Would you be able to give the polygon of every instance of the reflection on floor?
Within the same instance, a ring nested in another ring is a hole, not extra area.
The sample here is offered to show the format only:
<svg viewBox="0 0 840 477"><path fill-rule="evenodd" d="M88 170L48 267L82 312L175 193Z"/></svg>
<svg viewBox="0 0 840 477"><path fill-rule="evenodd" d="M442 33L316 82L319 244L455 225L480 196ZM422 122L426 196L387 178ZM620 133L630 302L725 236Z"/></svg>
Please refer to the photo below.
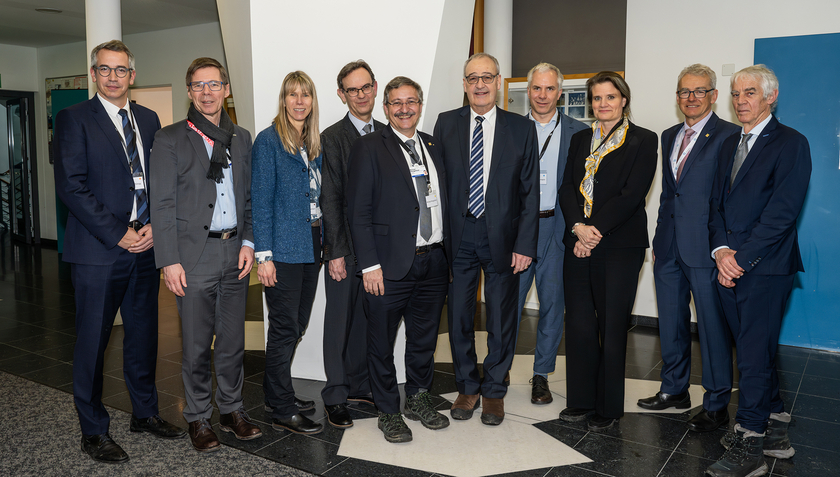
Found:
<svg viewBox="0 0 840 477"><path fill-rule="evenodd" d="M342 432L329 426L317 436L302 436L271 430L269 417L262 408L263 351L246 351L244 397L249 414L263 424L264 437L242 443L221 432L220 437L227 446L223 459L196 454L186 440L163 444L126 435L126 414L132 410L122 375L121 328L115 328L106 354L103 402L114 408L112 432L129 448L134 463L127 466L97 466L78 449L79 429L72 411L72 354L75 338L73 293L67 265L60 262L56 250L4 245L0 271L0 371L16 375L30 382L0 373L0 399L6 426L0 437L0 475L37 474L83 475L148 474L159 468L181 475L247 474L276 475L291 467L319 475L378 476L484 475L499 474L522 476L697 476L723 452L718 442L724 431L698 434L687 431L685 422L701 405L699 346L692 347L692 401L696 407L688 412L643 413L633 407L636 398L656 392L660 365L657 330L636 327L629 331L627 362L627 413L617 427L600 433L588 432L584 424L567 424L556 419L564 401L564 343L558 353L557 371L549 379L556 402L547 406L530 405L528 384L536 334L537 316L527 311L523 317L506 405L506 422L495 428L481 425L477 417L434 432L411 423L416 441L399 445L387 444L375 426L375 409L366 405L350 407L357 426ZM840 475L840 355L782 346L778 358L783 397L795 420L789 433L797 454L788 461L767 459L773 475L790 476ZM167 419L185 426L181 413L184 403L181 376L181 329L173 295L163 288L160 295L160 327L157 377L161 414ZM433 388L438 409L447 409L456 387L451 362L446 356L448 343L444 313ZM297 395L317 401L316 409L308 415L325 423L320 393L322 382L295 380ZM248 321L262 321L260 287L252 282L248 303ZM48 451L60 457L53 459L50 467L42 467L32 455ZM162 458L143 471L138 465L149 453ZM476 329L484 330L483 314L477 314ZM734 417L738 396L735 392L729 410Z"/></svg>

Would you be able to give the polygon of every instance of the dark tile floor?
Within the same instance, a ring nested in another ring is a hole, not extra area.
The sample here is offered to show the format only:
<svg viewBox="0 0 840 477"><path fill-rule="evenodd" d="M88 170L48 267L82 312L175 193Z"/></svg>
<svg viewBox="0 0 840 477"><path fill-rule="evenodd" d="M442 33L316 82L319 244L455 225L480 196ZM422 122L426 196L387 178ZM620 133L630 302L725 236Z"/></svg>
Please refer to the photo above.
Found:
<svg viewBox="0 0 840 477"><path fill-rule="evenodd" d="M74 343L74 301L68 266L60 261L55 249L10 245L5 240L0 261L0 370L70 393L72 389L72 354ZM519 476L682 476L701 475L704 469L720 456L722 449L717 443L724 431L702 434L688 433L684 423L696 409L682 414L626 414L618 427L601 433L588 432L583 425L568 424L557 420L539 423L536 427L592 459L592 463L541 469L511 474ZM789 434L797 453L788 461L768 459L773 476L809 476L840 475L840 354L780 346L778 360L784 399L795 419ZM263 352L247 351L245 358L245 404L252 417L265 424L265 436L257 441L238 442L225 433L219 433L224 443L260 456L313 473L325 475L431 475L424 472L344 457L337 454L342 432L328 426L320 436L302 436L271 430L269 417L262 409ZM160 297L160 327L157 376L161 416L184 426L181 411L184 405L180 366L181 351L180 324L173 296L162 286ZM658 380L660 365L658 336L655 329L636 327L628 333L627 378ZM104 403L120 410L132 410L122 375L121 328L116 327L112 335L105 362ZM523 318L517 354L533 354L537 318L528 311ZM323 420L323 403L319 400L322 382L295 380L298 395L318 402L311 418ZM439 394L455 391L451 364L437 364L433 392ZM250 287L247 320L262 321L260 286ZM693 345L692 384L700 384L699 346ZM376 411L368 407L353 407L353 418L373 417ZM734 394L729 412L734 416L738 395ZM481 317L476 319L479 330L483 325ZM439 397L440 409L448 405ZM67 423L71 430L77 423Z"/></svg>

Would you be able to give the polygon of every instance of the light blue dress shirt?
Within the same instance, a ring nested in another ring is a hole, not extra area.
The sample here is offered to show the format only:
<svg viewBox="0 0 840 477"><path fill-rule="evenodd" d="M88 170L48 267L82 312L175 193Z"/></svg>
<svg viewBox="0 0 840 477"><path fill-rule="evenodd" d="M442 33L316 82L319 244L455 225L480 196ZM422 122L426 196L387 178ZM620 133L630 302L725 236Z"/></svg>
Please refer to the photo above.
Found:
<svg viewBox="0 0 840 477"><path fill-rule="evenodd" d="M558 114L555 109L555 113L550 122L544 125L533 118L529 112L528 117L534 122L538 138L538 143L539 151L542 151L546 140L554 130L553 134L546 150L539 162L540 206L540 211L547 211L555 208L559 186L557 183L558 171L557 172L560 143L561 141L561 129L557 123L559 119ZM542 180L545 175L545 182Z"/></svg>
<svg viewBox="0 0 840 477"><path fill-rule="evenodd" d="M229 163L227 168L223 168L224 179L219 183L215 183L216 191L216 201L210 228L211 231L222 231L232 229L237 226L237 218L234 189L234 185L232 179L232 168ZM213 146L202 138L202 140L208 155L208 162L212 154ZM254 244L251 241L243 240L241 245L254 248Z"/></svg>

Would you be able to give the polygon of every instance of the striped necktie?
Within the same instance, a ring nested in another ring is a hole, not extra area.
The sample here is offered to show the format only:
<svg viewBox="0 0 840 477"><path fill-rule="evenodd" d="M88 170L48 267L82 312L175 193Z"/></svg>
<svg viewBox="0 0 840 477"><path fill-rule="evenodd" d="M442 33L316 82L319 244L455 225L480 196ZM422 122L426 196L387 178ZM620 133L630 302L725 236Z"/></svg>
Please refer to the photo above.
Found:
<svg viewBox="0 0 840 477"><path fill-rule="evenodd" d="M482 122L485 119L481 116L477 116L473 136L470 158L470 192L468 208L469 212L475 217L480 217L484 211L484 170L483 151L484 147Z"/></svg>
<svg viewBox="0 0 840 477"><path fill-rule="evenodd" d="M125 140L125 145L131 172L133 177L139 177L143 182L143 172L136 144L136 139L134 127L129 120L127 111L122 109L118 112L122 119L122 123ZM137 213L136 220L145 225L149 220L149 214L146 191L147 190L134 188Z"/></svg>

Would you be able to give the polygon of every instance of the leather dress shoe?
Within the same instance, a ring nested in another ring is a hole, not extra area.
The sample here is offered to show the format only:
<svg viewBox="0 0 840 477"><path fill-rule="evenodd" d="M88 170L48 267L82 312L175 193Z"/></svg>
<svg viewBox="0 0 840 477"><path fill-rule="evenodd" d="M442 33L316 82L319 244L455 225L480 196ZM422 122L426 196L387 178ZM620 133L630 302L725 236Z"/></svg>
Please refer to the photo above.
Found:
<svg viewBox="0 0 840 477"><path fill-rule="evenodd" d="M509 386L511 381L510 372L511 371L507 371L503 380L503 384L506 386Z"/></svg>
<svg viewBox="0 0 840 477"><path fill-rule="evenodd" d="M323 431L323 425L314 422L305 416L298 413L286 419L272 419L272 427L276 430L287 430L293 433L307 435L318 434Z"/></svg>
<svg viewBox="0 0 840 477"><path fill-rule="evenodd" d="M232 432L238 440L250 440L258 438L262 436L262 432L259 426L254 423L244 409L240 409L227 414L221 414L219 422L221 430L225 432Z"/></svg>
<svg viewBox="0 0 840 477"><path fill-rule="evenodd" d="M576 408L568 407L559 413L559 419L568 422L578 422L586 420L596 412L591 409Z"/></svg>
<svg viewBox="0 0 840 477"><path fill-rule="evenodd" d="M329 423L334 427L343 429L344 428L348 428L353 426L353 422L345 404L341 403L334 405L325 405L324 408Z"/></svg>
<svg viewBox="0 0 840 477"><path fill-rule="evenodd" d="M185 430L165 421L157 415L141 419L132 414L130 422L130 432L147 432L157 437L161 438L172 439L181 438L185 436L187 432Z"/></svg>
<svg viewBox="0 0 840 477"><path fill-rule="evenodd" d="M531 402L534 404L538 404L542 405L551 403L553 401L553 397L549 389L549 386L546 378L540 375L534 375L531 381L532 385Z"/></svg>
<svg viewBox="0 0 840 477"><path fill-rule="evenodd" d="M452 418L458 420L468 420L473 416L474 410L480 406L481 400L479 394L471 395L459 394L451 407L450 413Z"/></svg>
<svg viewBox="0 0 840 477"><path fill-rule="evenodd" d="M128 461L129 457L121 447L113 441L109 433L95 435L83 435L81 439L81 449L96 461L106 463L120 463Z"/></svg>
<svg viewBox="0 0 840 477"><path fill-rule="evenodd" d="M587 422L587 426L588 430L593 431L598 431L607 429L612 427L618 420L614 418L608 418L596 413L590 417Z"/></svg>
<svg viewBox="0 0 840 477"><path fill-rule="evenodd" d="M348 396L346 400L348 403L367 404L375 407L375 403L371 393L363 395L358 395Z"/></svg>
<svg viewBox="0 0 840 477"><path fill-rule="evenodd" d="M504 398L489 398L485 397L481 415L481 422L486 425L499 425L503 421L505 413L504 412Z"/></svg>
<svg viewBox="0 0 840 477"><path fill-rule="evenodd" d="M697 414L691 418L689 420L687 424L689 429L696 432L707 432L716 430L724 426L728 425L730 419L728 411L726 408L716 411L709 411L704 408Z"/></svg>
<svg viewBox="0 0 840 477"><path fill-rule="evenodd" d="M210 452L219 450L221 445L216 435L212 429L209 423L206 419L202 418L189 423L189 434L193 447L200 452Z"/></svg>
<svg viewBox="0 0 840 477"><path fill-rule="evenodd" d="M638 406L644 409L651 410L661 410L673 407L677 409L687 409L691 407L690 396L687 391L681 394L671 395L660 391L654 396L647 398L639 399L637 403Z"/></svg>

